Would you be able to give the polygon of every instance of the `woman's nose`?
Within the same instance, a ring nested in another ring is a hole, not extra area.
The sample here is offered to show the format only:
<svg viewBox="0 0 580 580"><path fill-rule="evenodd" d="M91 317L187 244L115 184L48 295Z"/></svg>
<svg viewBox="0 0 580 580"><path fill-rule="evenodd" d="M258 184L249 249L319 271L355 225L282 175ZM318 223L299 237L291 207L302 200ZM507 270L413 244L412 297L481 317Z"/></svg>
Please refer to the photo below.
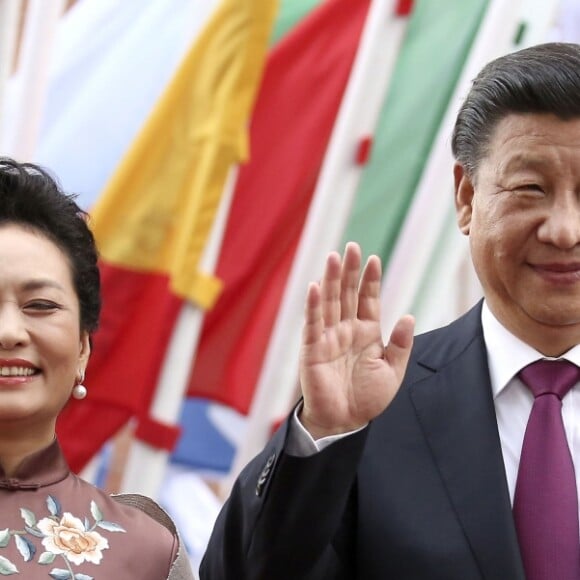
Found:
<svg viewBox="0 0 580 580"><path fill-rule="evenodd" d="M28 335L22 315L17 305L10 303L0 306L0 349L10 350L18 346L26 343L28 339Z"/></svg>

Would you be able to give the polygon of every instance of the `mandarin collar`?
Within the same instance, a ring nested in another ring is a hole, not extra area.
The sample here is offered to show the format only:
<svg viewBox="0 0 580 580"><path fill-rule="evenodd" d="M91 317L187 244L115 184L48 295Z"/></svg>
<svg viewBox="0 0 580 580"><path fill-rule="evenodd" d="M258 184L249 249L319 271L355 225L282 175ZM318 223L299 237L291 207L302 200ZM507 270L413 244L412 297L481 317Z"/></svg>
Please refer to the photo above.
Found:
<svg viewBox="0 0 580 580"><path fill-rule="evenodd" d="M35 490L64 480L70 474L70 469L62 452L58 441L55 439L50 445L24 458L19 465L12 477L7 478L1 466L0 469L0 490L14 491L19 490Z"/></svg>

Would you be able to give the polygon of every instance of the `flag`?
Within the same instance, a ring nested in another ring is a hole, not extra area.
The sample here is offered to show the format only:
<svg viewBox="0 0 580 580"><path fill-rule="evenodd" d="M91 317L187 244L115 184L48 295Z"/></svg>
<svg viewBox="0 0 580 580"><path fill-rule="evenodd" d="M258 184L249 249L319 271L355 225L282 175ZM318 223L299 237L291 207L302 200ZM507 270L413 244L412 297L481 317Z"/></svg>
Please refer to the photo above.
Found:
<svg viewBox="0 0 580 580"><path fill-rule="evenodd" d="M488 0L477 0L459 3L454 0L427 0L416 3L395 72L392 87L380 117L374 142L372 156L360 184L342 242L354 240L360 244L365 254L378 254L386 265L413 196L431 147L478 28Z"/></svg>
<svg viewBox="0 0 580 580"><path fill-rule="evenodd" d="M382 301L389 306L383 309L382 316L383 331L388 335L397 318L410 310L414 298L420 290L421 280L433 259L431 252L442 232L451 225L447 218L454 208L453 182L452 170L453 158L449 143L458 110L464 97L468 93L472 80L486 63L512 49L514 40L518 35L520 13L518 4L492 0L486 10L453 93L450 99L417 187L409 210L393 251L390 255L382 289ZM443 308L438 308L441 315L439 326L461 314L454 308L452 314L445 317ZM452 255L448 255L448 264L451 272ZM428 290L434 293L435 287Z"/></svg>
<svg viewBox="0 0 580 580"><path fill-rule="evenodd" d="M102 328L96 333L86 381L90 396L80 405L69 405L59 419L59 437L73 469L78 469L133 415L146 419L167 344L183 299L187 299L204 308L211 306L221 287L218 280L199 271L198 262L213 221L229 169L248 158L247 125L260 77L276 6L275 0L224 0L188 53L138 136L92 210L92 225L101 253L103 305Z"/></svg>

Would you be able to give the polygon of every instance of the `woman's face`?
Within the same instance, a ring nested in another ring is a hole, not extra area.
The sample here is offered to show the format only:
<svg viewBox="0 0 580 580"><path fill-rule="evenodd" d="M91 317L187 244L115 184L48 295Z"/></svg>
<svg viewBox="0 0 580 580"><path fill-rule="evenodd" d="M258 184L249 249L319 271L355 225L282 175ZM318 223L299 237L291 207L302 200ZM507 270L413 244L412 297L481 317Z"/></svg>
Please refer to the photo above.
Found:
<svg viewBox="0 0 580 580"><path fill-rule="evenodd" d="M41 234L25 229L17 224L0 225L0 432L13 426L19 429L27 428L30 436L46 437L50 441L53 437L56 417L69 398L79 372L84 372L90 352L88 333L80 331L79 318L79 302L73 284L71 269L67 257L56 245Z"/></svg>

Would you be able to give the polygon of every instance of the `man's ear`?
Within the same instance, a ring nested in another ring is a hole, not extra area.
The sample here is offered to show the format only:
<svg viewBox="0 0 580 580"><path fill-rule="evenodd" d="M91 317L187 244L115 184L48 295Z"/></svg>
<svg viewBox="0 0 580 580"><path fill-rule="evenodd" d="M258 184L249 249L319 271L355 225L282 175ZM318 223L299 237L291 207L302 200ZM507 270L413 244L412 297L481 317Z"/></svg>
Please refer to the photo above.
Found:
<svg viewBox="0 0 580 580"><path fill-rule="evenodd" d="M455 198L456 218L459 229L465 235L469 235L472 216L472 207L474 195L474 187L472 179L468 175L461 163L455 162L453 170L454 174L455 190Z"/></svg>

